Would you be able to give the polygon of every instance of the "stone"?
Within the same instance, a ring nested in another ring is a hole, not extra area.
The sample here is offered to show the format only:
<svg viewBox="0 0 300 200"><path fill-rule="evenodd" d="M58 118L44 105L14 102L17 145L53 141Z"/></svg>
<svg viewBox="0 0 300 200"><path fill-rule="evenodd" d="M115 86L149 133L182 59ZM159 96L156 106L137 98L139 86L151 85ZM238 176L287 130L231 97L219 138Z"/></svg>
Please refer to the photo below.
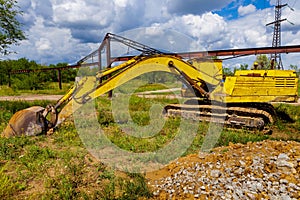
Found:
<svg viewBox="0 0 300 200"><path fill-rule="evenodd" d="M277 167L284 167L293 168L294 167L293 163L286 161L287 160L278 159L276 163L277 165Z"/></svg>
<svg viewBox="0 0 300 200"><path fill-rule="evenodd" d="M286 195L288 194L284 194L282 195L281 196L281 200L291 200L290 196Z"/></svg>
<svg viewBox="0 0 300 200"><path fill-rule="evenodd" d="M279 183L280 182L282 184L288 184L288 181L285 179L280 179Z"/></svg>
<svg viewBox="0 0 300 200"><path fill-rule="evenodd" d="M284 153L281 153L279 154L277 159L280 160L289 160L289 156L288 155Z"/></svg>
<svg viewBox="0 0 300 200"><path fill-rule="evenodd" d="M158 189L157 191L153 192L154 197L155 196L158 196L160 192Z"/></svg>
<svg viewBox="0 0 300 200"><path fill-rule="evenodd" d="M157 198L166 195L166 199L185 199L189 198L200 199L258 199L293 200L300 199L300 177L299 173L300 167L299 163L300 153L300 144L295 142L271 141L264 141L259 143L250 143L245 146L241 145L235 146L234 144L231 149L221 154L215 153L204 155L191 162L181 162L179 158L176 164L176 168L168 168L168 172L173 174L158 180L154 181L149 184L154 187L153 192L154 197ZM288 145L296 145L297 148L292 148Z"/></svg>
<svg viewBox="0 0 300 200"><path fill-rule="evenodd" d="M262 184L261 183L257 183L257 185L256 186L258 191L262 192L264 188Z"/></svg>
<svg viewBox="0 0 300 200"><path fill-rule="evenodd" d="M210 175L212 177L217 178L221 176L221 174L220 170L211 170Z"/></svg>

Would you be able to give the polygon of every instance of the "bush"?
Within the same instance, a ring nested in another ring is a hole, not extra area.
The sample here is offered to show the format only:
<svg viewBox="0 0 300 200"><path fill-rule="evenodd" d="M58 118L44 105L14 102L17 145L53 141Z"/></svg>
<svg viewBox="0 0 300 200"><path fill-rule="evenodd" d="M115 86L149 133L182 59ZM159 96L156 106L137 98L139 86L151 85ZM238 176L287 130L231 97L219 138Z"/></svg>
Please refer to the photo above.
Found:
<svg viewBox="0 0 300 200"><path fill-rule="evenodd" d="M42 89L43 87L42 82L39 77L35 74L27 75L21 74L17 77L13 78L12 83L12 88L15 90L35 90Z"/></svg>

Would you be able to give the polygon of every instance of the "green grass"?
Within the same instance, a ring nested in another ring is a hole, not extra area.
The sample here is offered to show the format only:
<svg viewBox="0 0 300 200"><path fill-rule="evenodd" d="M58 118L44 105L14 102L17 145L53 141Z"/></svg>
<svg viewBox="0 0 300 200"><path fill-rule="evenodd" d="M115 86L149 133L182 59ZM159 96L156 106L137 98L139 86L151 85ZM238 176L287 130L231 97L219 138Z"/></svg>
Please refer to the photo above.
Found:
<svg viewBox="0 0 300 200"><path fill-rule="evenodd" d="M126 134L120 127L120 125L115 123L110 109L111 105L110 101L100 98L96 103L97 110L99 110L98 116L98 120L108 136L114 143L127 150L134 150L138 152L151 151L161 148L165 142L167 142L173 139L178 127L179 121L175 119L168 119L165 124L164 128L154 137L150 140L144 139L139 139ZM284 136L294 140L297 138L288 135L288 131L295 133L299 132L300 122L300 107L296 107L288 105L278 105L276 108L279 116L281 116L273 127L276 131L282 127L280 131ZM164 105L171 103L176 103L176 100L158 99L148 99L132 96L130 100L130 116L135 124L142 126L148 125L150 119L149 112L148 112L152 104L161 103ZM258 132L254 132L245 130L235 131L237 130L224 129L216 146L225 146L229 144L229 142L240 143L246 143L250 141L261 141L267 139L272 139L273 135L264 135ZM187 154L198 151L202 144L204 135L207 131L209 123L200 123L198 129L197 134L192 145L188 150ZM125 125L121 126L130 129L130 124L128 121L124 120ZM282 117L284 112L286 116L293 118L293 122Z"/></svg>
<svg viewBox="0 0 300 200"><path fill-rule="evenodd" d="M143 174L119 172L102 163L89 154L79 137L72 119L64 123L51 135L44 135L32 137L0 138L0 199L122 199L135 199L142 198L147 199L151 197L151 192L147 186L147 182ZM134 130L136 124L142 127L149 125L152 121L149 112L153 104L165 105L171 103L177 103L177 100L161 99L146 99L132 95L129 100L130 116L132 120L130 121L124 117L123 122L116 123L111 109L112 105L110 99L103 97L97 98L95 102L98 120L107 137L116 145L125 150L133 152L151 152L161 149L175 138L181 121L177 118L167 119L161 130L151 137L141 138L127 134L126 130ZM279 105L275 107L281 118L273 125L274 135L264 135L260 133L243 130L238 131L234 130L224 129L216 142L215 146L225 146L231 143L243 143L261 141L268 139L277 140L292 140L299 141L300 119L300 107L295 107L288 105ZM2 132L11 116L18 110L35 105L45 106L51 102L46 101L26 102L0 102L0 132ZM208 131L209 123L202 122L198 124L197 128L189 131L195 134L192 143L182 155L183 156L194 153L198 153ZM147 134L147 132L140 132L140 135Z"/></svg>
<svg viewBox="0 0 300 200"><path fill-rule="evenodd" d="M11 88L10 87L1 85L0 88L0 96L12 96L19 95L15 92L17 91L15 91Z"/></svg>
<svg viewBox="0 0 300 200"><path fill-rule="evenodd" d="M165 85L156 83L152 84L149 84L143 85L135 90L135 92L140 92L153 91L160 90L169 89L165 86L167 85L168 86L177 87L179 86L175 83L166 83Z"/></svg>
<svg viewBox="0 0 300 200"><path fill-rule="evenodd" d="M4 199L11 196L15 193L20 189L20 185L19 183L14 181L13 178L5 173L6 170L3 166L0 170L0 198L3 199Z"/></svg>
<svg viewBox="0 0 300 200"><path fill-rule="evenodd" d="M298 96L300 96L300 79L298 82Z"/></svg>
<svg viewBox="0 0 300 200"><path fill-rule="evenodd" d="M93 158L85 149L76 133L74 128L67 136L63 135L66 132L56 132L50 136L8 138L1 138L0 159L0 199L21 199L25 198L34 199L121 199L143 197L147 198L151 197L151 193L147 187L143 175L121 174L109 168Z"/></svg>
<svg viewBox="0 0 300 200"><path fill-rule="evenodd" d="M22 199L26 198L33 199L123 199L143 197L147 199L151 197L151 193L147 187L143 174L130 174L117 172L104 165L90 155L83 145L77 133L74 125L72 121L68 121L57 131L52 135L48 136L43 135L35 137L0 138L0 199ZM1 124L0 131L2 131L13 113L11 110L16 111L34 105L44 105L50 102L39 101L41 102L0 102L0 118Z"/></svg>
<svg viewBox="0 0 300 200"><path fill-rule="evenodd" d="M50 83L43 83L43 89L35 90L14 90L13 88L6 86L0 86L0 96L11 96L26 95L37 94L56 95L63 95L72 87L74 83L62 83L62 89L59 89L58 83L52 82L48 82Z"/></svg>

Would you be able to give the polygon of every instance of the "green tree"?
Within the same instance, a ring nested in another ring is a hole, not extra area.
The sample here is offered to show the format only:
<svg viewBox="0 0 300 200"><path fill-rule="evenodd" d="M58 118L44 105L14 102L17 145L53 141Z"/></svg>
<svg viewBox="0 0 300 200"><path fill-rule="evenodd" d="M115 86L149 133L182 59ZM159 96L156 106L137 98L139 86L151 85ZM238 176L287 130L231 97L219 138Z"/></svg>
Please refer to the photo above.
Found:
<svg viewBox="0 0 300 200"><path fill-rule="evenodd" d="M254 61L258 63L258 69L270 69L271 67L271 62L266 55L259 55L256 57L256 61Z"/></svg>
<svg viewBox="0 0 300 200"><path fill-rule="evenodd" d="M290 67L291 69L296 71L297 75L300 75L300 70L297 65L292 65L291 63Z"/></svg>
<svg viewBox="0 0 300 200"><path fill-rule="evenodd" d="M227 76L231 76L234 75L234 72L229 68L224 67L222 70L223 70L223 75Z"/></svg>
<svg viewBox="0 0 300 200"><path fill-rule="evenodd" d="M248 70L248 66L249 68L248 64L241 64L240 66L240 70Z"/></svg>
<svg viewBox="0 0 300 200"><path fill-rule="evenodd" d="M240 65L239 69L238 67L234 67L232 75L235 74L236 71L241 70L248 70L248 64L240 64ZM223 74L227 75L224 73L224 70L223 70ZM231 74L226 74L229 75ZM228 73L227 71L226 73Z"/></svg>
<svg viewBox="0 0 300 200"><path fill-rule="evenodd" d="M11 69L11 65L10 61L4 60L5 61L0 61L0 85L5 85L9 83L9 72Z"/></svg>
<svg viewBox="0 0 300 200"><path fill-rule="evenodd" d="M20 41L26 39L25 35L21 29L21 23L17 20L17 16L22 14L22 12L18 9L16 0L0 0L0 53L5 55L11 53L8 49L11 45L18 45Z"/></svg>

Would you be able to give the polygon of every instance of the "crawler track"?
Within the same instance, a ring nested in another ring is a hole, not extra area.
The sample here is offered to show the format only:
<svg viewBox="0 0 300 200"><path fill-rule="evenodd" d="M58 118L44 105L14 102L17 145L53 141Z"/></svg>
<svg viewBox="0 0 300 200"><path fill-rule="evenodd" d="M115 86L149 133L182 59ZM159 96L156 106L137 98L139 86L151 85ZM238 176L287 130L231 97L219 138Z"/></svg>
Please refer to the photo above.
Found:
<svg viewBox="0 0 300 200"><path fill-rule="evenodd" d="M246 128L252 130L258 130L268 132L268 125L274 123L276 116L275 111L272 105L265 103L239 103L221 104L217 102L207 102L189 101L184 104L173 104L167 105L164 109L166 116L170 117L175 116L179 116L190 119L194 120L211 122L216 123L223 123L226 127L237 128Z"/></svg>

